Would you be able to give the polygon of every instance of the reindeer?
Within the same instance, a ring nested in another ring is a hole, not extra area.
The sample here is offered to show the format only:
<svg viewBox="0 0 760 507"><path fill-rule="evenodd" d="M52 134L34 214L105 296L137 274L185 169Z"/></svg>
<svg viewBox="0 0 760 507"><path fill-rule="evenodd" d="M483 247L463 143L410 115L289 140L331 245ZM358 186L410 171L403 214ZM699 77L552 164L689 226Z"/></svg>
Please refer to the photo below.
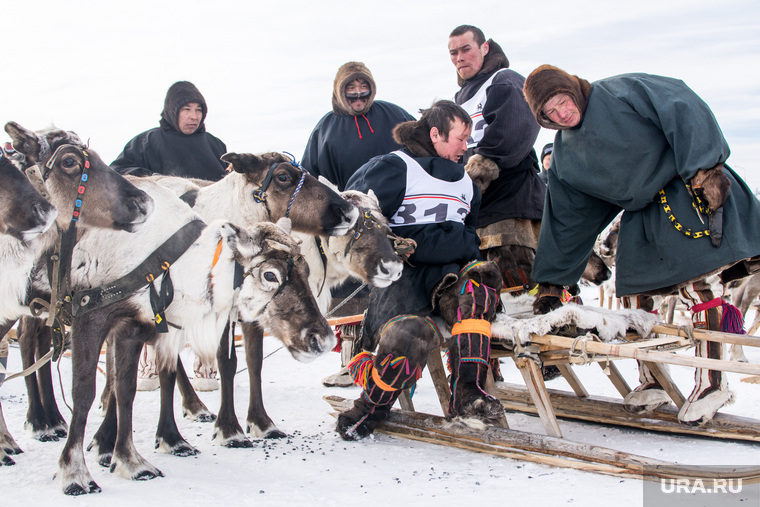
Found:
<svg viewBox="0 0 760 507"><path fill-rule="evenodd" d="M3 275L0 284L0 336L4 336L13 325L20 314L29 310L23 304L27 295L29 274L32 270L35 261L45 247L52 243L50 231L58 211L41 196L24 175L9 159L4 150L0 157L0 263ZM0 466L16 464L10 455L23 453L11 435L5 423L0 404Z"/></svg>
<svg viewBox="0 0 760 507"><path fill-rule="evenodd" d="M37 297L50 300L46 261L35 262L43 253L54 245L58 237L58 229L68 226L71 216L57 215L57 228L49 228L42 234L14 242L10 236L4 236L3 261L2 306L0 320L7 331L21 317L18 336L24 367L33 364L36 348L39 358L50 349L51 338L49 328L36 324L27 304ZM83 144L76 134L53 127L39 133L31 132L13 121L4 126L15 146L14 160L21 167L42 168L42 173L37 169L29 174L37 174L37 183L41 183L41 175L55 173L56 177L48 182L52 186L73 186L72 201L75 195L84 161L80 152L72 147L84 148ZM104 169L106 167L93 151L89 156L87 209L98 207L97 211L80 216L77 222L81 231L90 228L109 228L129 230L143 222L152 210L153 203L148 196ZM34 437L42 441L55 440L66 435L66 424L56 405L49 363L45 364L37 372L25 377L29 399L26 427L31 430ZM59 171L53 171L56 167L45 165L60 148L56 163ZM38 201L19 190L18 197L25 197L30 204ZM14 189L13 185L9 182L3 189ZM3 203L11 203L13 199L4 199ZM51 210L55 209L52 204L47 204ZM47 192L43 184L39 188Z"/></svg>
<svg viewBox="0 0 760 507"><path fill-rule="evenodd" d="M389 230L375 197L348 190L339 195L360 211L359 218L345 231L311 228L311 235L302 233L297 236L303 240L302 249L310 268L309 282L314 294L321 297L325 311L324 295L329 295L329 288L353 275L376 286L386 286L399 278L403 266L388 239ZM277 200L282 202L267 205L250 200L252 189L240 192L239 185L261 186L267 172L252 167L256 160L248 155L228 155L222 158L231 163L233 171L247 175L247 180L227 183L230 175L218 183L204 185L186 179L162 176L154 178L179 194L207 219L222 218L228 219L243 227L260 220L274 219L278 214L286 214L293 187L267 189L267 200ZM246 432L252 436L274 438L286 436L275 425L264 409L261 387L263 328L257 323L242 322L250 388ZM218 356L222 386L222 400L215 426L214 441L229 447L251 447L252 443L243 432L235 414L233 400L233 379L237 364L233 349L229 355L226 350L222 357ZM178 371L177 381L183 396L183 410L186 417L195 418L206 417L207 410L192 388L183 371ZM300 216L301 230L306 230L307 217L319 217L319 212L303 213L311 207L309 195L299 194L300 203L290 208L290 217ZM293 171L288 178L294 186L302 176L309 183L312 176ZM299 361L313 359L296 348L289 348L290 353ZM324 252L320 253L313 237L315 233L320 235ZM246 206L252 208L248 214L235 211ZM320 182L337 192L335 187L322 178ZM217 202L229 203L229 207L218 207ZM258 205L258 213L253 210Z"/></svg>

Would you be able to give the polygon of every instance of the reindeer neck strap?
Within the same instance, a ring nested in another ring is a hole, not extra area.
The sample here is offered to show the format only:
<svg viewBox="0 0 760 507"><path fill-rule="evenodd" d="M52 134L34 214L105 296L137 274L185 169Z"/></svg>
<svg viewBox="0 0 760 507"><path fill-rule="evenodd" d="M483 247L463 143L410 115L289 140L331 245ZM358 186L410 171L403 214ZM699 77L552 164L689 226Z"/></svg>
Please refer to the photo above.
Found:
<svg viewBox="0 0 760 507"><path fill-rule="evenodd" d="M76 317L93 310L124 299L147 285L153 286L153 281L162 274L161 293L151 294L152 304L158 320L164 321L163 312L170 303L173 291L170 287L169 268L196 240L207 225L201 220L194 220L187 223L170 237L139 265L128 274L121 278L104 286L78 291L73 296L72 314ZM165 324L160 328L166 329Z"/></svg>

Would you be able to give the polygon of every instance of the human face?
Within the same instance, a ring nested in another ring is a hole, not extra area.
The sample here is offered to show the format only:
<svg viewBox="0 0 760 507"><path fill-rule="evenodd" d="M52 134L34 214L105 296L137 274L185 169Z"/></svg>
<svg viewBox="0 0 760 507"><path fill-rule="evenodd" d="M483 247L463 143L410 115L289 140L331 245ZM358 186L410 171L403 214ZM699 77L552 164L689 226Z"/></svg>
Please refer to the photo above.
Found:
<svg viewBox="0 0 760 507"><path fill-rule="evenodd" d="M543 114L551 121L563 127L575 127L580 123L581 117L580 111L574 101L568 94L561 93L553 96L546 102L542 109Z"/></svg>
<svg viewBox="0 0 760 507"><path fill-rule="evenodd" d="M549 154L545 156L542 163L544 169L548 171L549 167L551 160L551 154Z"/></svg>
<svg viewBox="0 0 760 507"><path fill-rule="evenodd" d="M465 81L473 77L481 70L485 56L489 50L488 41L479 46L475 40L473 32L467 32L462 35L450 37L448 47L451 60L457 70L458 75Z"/></svg>
<svg viewBox="0 0 760 507"><path fill-rule="evenodd" d="M433 127L430 132L430 136L438 156L452 161L457 162L462 155L467 149L467 139L470 137L471 127L457 118L451 124L447 139L444 139L437 127Z"/></svg>
<svg viewBox="0 0 760 507"><path fill-rule="evenodd" d="M347 85L344 93L346 94L350 105L354 112L360 112L366 107L370 92L371 92L369 84L365 80L356 79ZM349 97L348 94L368 94L363 97Z"/></svg>
<svg viewBox="0 0 760 507"><path fill-rule="evenodd" d="M178 117L178 124L181 132L186 135L191 135L197 130L201 123L203 116L203 111L201 105L198 103L193 102L185 105L180 109Z"/></svg>

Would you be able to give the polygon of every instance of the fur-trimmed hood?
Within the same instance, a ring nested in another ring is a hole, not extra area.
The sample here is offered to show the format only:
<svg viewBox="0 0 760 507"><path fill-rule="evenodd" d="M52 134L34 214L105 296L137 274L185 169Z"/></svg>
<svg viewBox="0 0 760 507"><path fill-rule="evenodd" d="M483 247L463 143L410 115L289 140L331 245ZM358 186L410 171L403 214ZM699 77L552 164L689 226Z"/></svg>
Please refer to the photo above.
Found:
<svg viewBox="0 0 760 507"><path fill-rule="evenodd" d="M578 108L581 115L581 122L585 112L592 85L587 81L574 75L569 74L561 69L550 65L541 65L532 72L526 79L523 90L526 99L539 125L547 129L560 130L571 128L562 126L552 121L543 113L542 108L551 97L560 93L568 94L573 100Z"/></svg>
<svg viewBox="0 0 760 507"><path fill-rule="evenodd" d="M397 125L392 132L394 140L409 150L414 157L437 157L438 155L430 137L430 128L426 121L408 121Z"/></svg>
<svg viewBox="0 0 760 507"><path fill-rule="evenodd" d="M376 94L376 85L371 73L367 67L361 62L348 62L340 67L335 77L332 98L333 113L340 115L356 116L367 113L372 105ZM365 107L362 111L358 112L354 111L345 96L346 87L355 79L363 79L369 84L370 90L370 94Z"/></svg>
<svg viewBox="0 0 760 507"><path fill-rule="evenodd" d="M164 108L161 114L160 125L163 130L174 130L181 133L178 123L178 115L181 108L189 103L199 103L202 109L202 119L195 133L201 133L205 131L205 118L207 114L207 104L202 94L195 85L187 81L181 81L173 84L167 92L165 100Z"/></svg>
<svg viewBox="0 0 760 507"><path fill-rule="evenodd" d="M489 48L489 52L485 55L482 68L476 75L475 77L482 75L487 75L502 68L509 68L509 61L501 47L492 39L488 39ZM457 81L459 86L462 87L466 82L457 72Z"/></svg>

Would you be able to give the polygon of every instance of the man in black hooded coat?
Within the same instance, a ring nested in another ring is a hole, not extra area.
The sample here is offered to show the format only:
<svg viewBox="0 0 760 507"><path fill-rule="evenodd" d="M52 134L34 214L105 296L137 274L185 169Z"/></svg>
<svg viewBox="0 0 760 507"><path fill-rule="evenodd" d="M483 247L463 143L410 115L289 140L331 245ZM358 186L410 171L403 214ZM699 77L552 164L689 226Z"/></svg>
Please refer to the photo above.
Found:
<svg viewBox="0 0 760 507"><path fill-rule="evenodd" d="M204 98L198 89L191 82L181 81L172 85L167 92L159 126L139 134L127 143L122 152L110 165L121 174L131 174L137 176L148 176L156 173L160 174L216 181L224 177L226 164L219 158L227 151L225 143L205 130L205 120L208 109ZM201 114L200 118L192 120L197 127L189 133L184 133L180 124L180 114L183 108L192 104L200 106Z"/></svg>
<svg viewBox="0 0 760 507"><path fill-rule="evenodd" d="M206 131L205 120L208 109L205 99L195 85L186 81L180 81L173 84L167 92L159 126L139 134L127 143L122 152L111 164L112 168L123 175L146 176L157 174L216 181L224 177L226 165L220 158L228 150L222 141ZM141 353L138 377L138 390L153 390L158 388L155 353L151 346L146 345ZM194 366L195 376L192 383L197 390L214 390L219 388L216 372L216 365L200 365L197 360Z"/></svg>

